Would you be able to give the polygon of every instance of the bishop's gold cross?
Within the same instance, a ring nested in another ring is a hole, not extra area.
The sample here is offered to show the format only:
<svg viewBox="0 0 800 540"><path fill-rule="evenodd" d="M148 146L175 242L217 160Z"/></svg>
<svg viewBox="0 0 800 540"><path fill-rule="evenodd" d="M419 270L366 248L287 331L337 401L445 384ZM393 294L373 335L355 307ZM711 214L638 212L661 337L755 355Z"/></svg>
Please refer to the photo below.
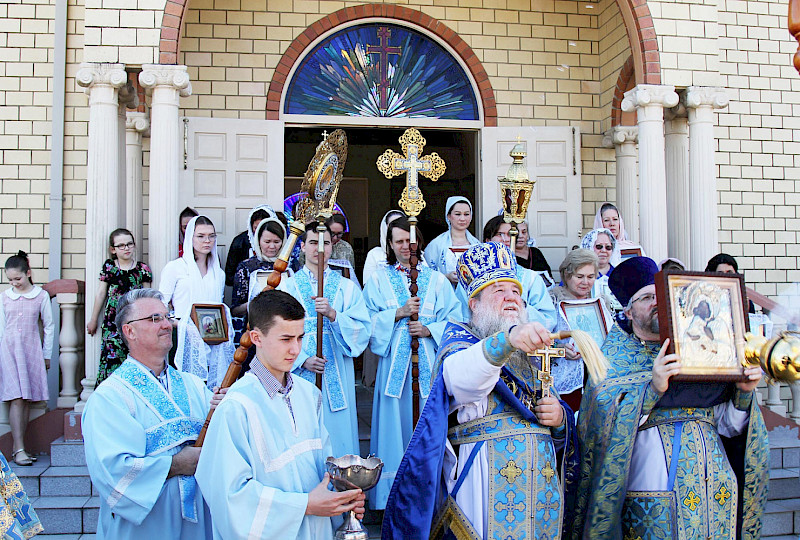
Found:
<svg viewBox="0 0 800 540"><path fill-rule="evenodd" d="M541 358L541 369L538 370L537 379L541 382L542 388L542 397L550 397L550 389L553 384L553 378L551 372L551 357L561 358L565 357L565 349L561 348L545 348L543 349L539 349L529 356Z"/></svg>
<svg viewBox="0 0 800 540"><path fill-rule="evenodd" d="M411 128L405 131L398 141L402 144L403 155L399 154L388 148L377 160L377 166L380 172L390 179L401 174L406 174L406 186L403 190L399 205L409 217L416 217L426 205L418 183L418 176L420 175L435 181L446 171L445 161L436 153L432 153L428 156L421 157L426 141L417 129Z"/></svg>

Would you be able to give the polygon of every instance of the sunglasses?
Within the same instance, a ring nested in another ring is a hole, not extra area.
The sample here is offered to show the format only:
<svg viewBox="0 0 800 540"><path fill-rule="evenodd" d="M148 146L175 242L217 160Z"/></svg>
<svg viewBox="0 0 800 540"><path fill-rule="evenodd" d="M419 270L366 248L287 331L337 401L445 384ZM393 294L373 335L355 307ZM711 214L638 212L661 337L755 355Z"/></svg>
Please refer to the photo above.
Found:
<svg viewBox="0 0 800 540"><path fill-rule="evenodd" d="M611 251L613 250L613 246L609 244L595 244L594 248L597 250L602 250Z"/></svg>

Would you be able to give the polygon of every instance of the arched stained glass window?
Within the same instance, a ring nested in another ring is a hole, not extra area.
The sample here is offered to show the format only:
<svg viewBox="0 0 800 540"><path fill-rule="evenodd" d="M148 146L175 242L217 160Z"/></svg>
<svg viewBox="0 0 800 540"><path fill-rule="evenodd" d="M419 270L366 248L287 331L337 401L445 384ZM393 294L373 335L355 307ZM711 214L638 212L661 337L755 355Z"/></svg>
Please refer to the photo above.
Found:
<svg viewBox="0 0 800 540"><path fill-rule="evenodd" d="M288 114L375 117L430 118L457 120L479 120L478 107L475 94L465 71L447 50L427 36L406 27L384 23L371 23L348 28L330 36L316 46L301 62L294 74L286 95L284 112Z"/></svg>

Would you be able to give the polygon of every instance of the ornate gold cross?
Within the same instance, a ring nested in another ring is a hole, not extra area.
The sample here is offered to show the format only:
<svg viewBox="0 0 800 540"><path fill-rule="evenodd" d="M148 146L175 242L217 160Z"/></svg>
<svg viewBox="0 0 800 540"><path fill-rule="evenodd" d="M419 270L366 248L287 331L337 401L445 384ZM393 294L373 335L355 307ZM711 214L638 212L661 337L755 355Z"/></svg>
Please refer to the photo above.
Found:
<svg viewBox="0 0 800 540"><path fill-rule="evenodd" d="M545 348L543 349L539 349L529 356L541 358L541 367L538 371L537 378L541 383L542 387L542 397L550 397L550 389L553 384L553 378L551 372L551 357L561 358L565 358L565 349L561 348Z"/></svg>
<svg viewBox="0 0 800 540"><path fill-rule="evenodd" d="M420 175L435 181L444 174L446 167L444 160L435 152L425 157L421 157L426 141L417 129L411 128L405 131L398 141L402 144L403 155L399 154L388 148L377 160L377 166L380 172L390 179L401 174L406 174L406 186L403 190L399 205L410 218L415 218L426 205L418 183L418 176Z"/></svg>

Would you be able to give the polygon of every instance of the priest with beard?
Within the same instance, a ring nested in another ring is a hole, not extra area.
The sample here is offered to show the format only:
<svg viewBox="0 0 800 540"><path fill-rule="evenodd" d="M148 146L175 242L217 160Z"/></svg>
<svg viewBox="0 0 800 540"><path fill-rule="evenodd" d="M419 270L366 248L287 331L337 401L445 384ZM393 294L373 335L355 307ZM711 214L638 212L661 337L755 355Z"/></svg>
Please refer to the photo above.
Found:
<svg viewBox="0 0 800 540"><path fill-rule="evenodd" d="M555 396L542 394L538 359L526 356L553 343L547 329L537 322L528 322L513 253L506 245L491 242L473 246L461 256L457 270L459 281L468 295L470 315L469 324L448 323L439 347L433 386L390 491L383 523L382 538L394 539L453 538L506 538L553 539L561 537L565 473L569 482L576 472L577 460L572 410Z"/></svg>

